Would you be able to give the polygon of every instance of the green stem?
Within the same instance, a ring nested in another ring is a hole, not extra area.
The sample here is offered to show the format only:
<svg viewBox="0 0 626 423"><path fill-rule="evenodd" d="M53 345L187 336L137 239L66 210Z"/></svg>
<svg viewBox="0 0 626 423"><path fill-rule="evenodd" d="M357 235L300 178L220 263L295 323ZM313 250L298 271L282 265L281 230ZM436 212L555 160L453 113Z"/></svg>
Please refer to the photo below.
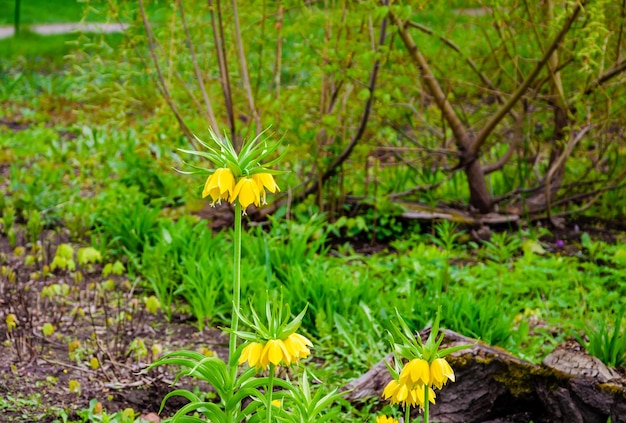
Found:
<svg viewBox="0 0 626 423"><path fill-rule="evenodd" d="M408 404L405 408L405 416L404 423L409 423L410 421L410 407Z"/></svg>
<svg viewBox="0 0 626 423"><path fill-rule="evenodd" d="M235 208L234 225L234 262L233 293L233 308L231 324L231 329L229 341L229 356L232 357L235 352L237 345L237 336L235 332L238 330L238 322L239 318L238 314L240 310L241 272L241 252L242 230L242 208L240 203L236 202ZM236 375L237 367L233 364L233 379Z"/></svg>
<svg viewBox="0 0 626 423"><path fill-rule="evenodd" d="M275 367L274 364L270 363L269 378L267 398L268 398L267 403L267 423L271 423L272 413L272 408L273 404L272 403L273 387Z"/></svg>
<svg viewBox="0 0 626 423"><path fill-rule="evenodd" d="M17 37L19 33L20 29L20 5L21 1L20 0L16 0L15 2L14 19L14 36Z"/></svg>
<svg viewBox="0 0 626 423"><path fill-rule="evenodd" d="M424 387L424 423L428 423L429 421L429 389L430 389L426 384Z"/></svg>

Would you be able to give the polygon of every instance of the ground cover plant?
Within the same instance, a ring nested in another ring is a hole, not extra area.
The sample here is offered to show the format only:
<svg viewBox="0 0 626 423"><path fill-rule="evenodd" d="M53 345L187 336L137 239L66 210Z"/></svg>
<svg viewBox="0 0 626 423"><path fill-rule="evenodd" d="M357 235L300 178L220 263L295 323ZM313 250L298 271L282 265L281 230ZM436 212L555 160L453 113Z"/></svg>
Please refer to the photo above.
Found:
<svg viewBox="0 0 626 423"><path fill-rule="evenodd" d="M538 219L529 211L519 220L506 219L488 229L464 219L411 220L407 208L388 195L423 185L431 188L418 192L420 203L458 205L469 199L468 187L458 171L438 170L429 162L411 163L401 152L398 118L378 110L368 120L368 141L359 140L337 174L324 173L341 154L351 135L361 116L350 107L368 100L357 88L369 75L356 63L372 64L377 54L401 55L398 28L388 22L387 34L396 34L395 51L376 42L384 10L367 9L373 24L360 26L378 52L355 61L345 82L334 74L343 54L326 51L328 67L318 75L316 38L304 48L294 17L303 16L315 35L351 28L367 20L321 23L324 10L302 6L302 16L284 6L285 68L270 79L272 59L250 69L259 93L271 85L276 99L255 98L264 124L273 123L260 139L283 142L251 167L280 158L283 172L261 182L267 198L250 185L237 191L245 204L230 201L236 187L181 173L201 167L233 170L223 163L206 165L204 146L190 143L144 67L139 54L149 57L140 10L128 6L137 20L125 35L65 35L57 39L25 38L18 42L33 46L33 52L0 40L0 148L0 365L2 369L0 411L1 421L153 421L165 396L161 419L196 411L221 422L220 412L254 422L274 418L303 421L407 421L406 411L436 410L428 395L455 377L433 352L426 355L411 335L434 324L506 350L536 364L565 341L575 342L623 375L626 356L623 301L626 270L626 239L619 219L623 217L623 190L617 177L611 190L599 188L588 208L583 203L563 204L563 213L579 210L570 220ZM568 150L585 144L576 134L562 152L568 161L566 179L601 174L618 176L623 154L613 107L620 108L619 85L602 92L611 102L605 121L576 129L578 134L601 128L598 144L586 143L588 150ZM393 349L398 357L388 367L397 384L385 390L387 398L401 406L397 409L385 402L383 389L366 402L348 403L339 390L374 366ZM200 28L191 24L209 16L194 15L192 5L179 1L171 10L156 2L144 6L157 35L170 34L158 49L187 49L189 44L178 44L181 5L196 44ZM183 57L169 68L168 87L192 131L212 149L210 119L190 117L193 107L174 70L193 73L194 64ZM532 172L551 172L546 150L537 145L534 165L521 155L516 165L489 177L497 196L515 188ZM313 85L324 71L339 97L345 84L354 84L345 94L340 112L312 119ZM472 37L483 17L459 15L447 38ZM255 138L254 114L235 119L234 144ZM449 22L440 8L414 9L423 24L443 30ZM430 126L442 118L424 88L416 87L414 95L425 96L424 111L406 119L422 118ZM487 101L471 88L462 89L449 79L462 108L478 107ZM296 325L304 347L265 355L258 348L286 342ZM533 113L522 133L549 139L548 119ZM300 185L311 175L322 181L313 196L298 198ZM233 136L232 127L219 117L228 110L214 104L219 133ZM182 373L203 374L199 380L182 378L176 388L177 368L153 363L183 363ZM437 40L428 38L423 53L446 59ZM261 37L248 47L251 63L262 61ZM375 98L384 106L400 100L402 94L391 90ZM206 375L218 367L226 373L229 386ZM392 65L408 78L414 72L407 62ZM254 13L240 10L242 22L259 18L259 8ZM233 85L236 108L246 110L246 103ZM240 241L242 254L237 264L231 254ZM390 84L391 73L381 72L379 84ZM99 17L106 17L112 3L101 4ZM324 142L316 144L319 126L325 127ZM392 155L380 139L395 140ZM423 139L432 154L439 141ZM255 177L250 169L232 179ZM342 4L334 17L353 10ZM501 154L496 144L484 154ZM550 94L537 85L537 97ZM423 361L428 362L428 382L423 372ZM264 48L278 49L277 38ZM483 5L459 2L458 8ZM524 148L534 148L530 135ZM233 10L224 10L225 23Z"/></svg>

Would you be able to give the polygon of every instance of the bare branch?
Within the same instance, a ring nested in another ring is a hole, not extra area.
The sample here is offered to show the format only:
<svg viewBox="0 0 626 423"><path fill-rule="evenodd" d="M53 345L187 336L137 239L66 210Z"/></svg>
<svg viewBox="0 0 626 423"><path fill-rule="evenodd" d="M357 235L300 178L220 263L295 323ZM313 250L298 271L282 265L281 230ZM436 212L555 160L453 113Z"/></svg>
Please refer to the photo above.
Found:
<svg viewBox="0 0 626 423"><path fill-rule="evenodd" d="M153 32L148 20L142 0L138 2L142 19L148 40L150 54L157 72L158 78L158 86L165 100L174 114L182 130L185 135L195 147L199 147L196 142L190 130L185 123L175 104L172 99L163 75L156 52Z"/></svg>
<svg viewBox="0 0 626 423"><path fill-rule="evenodd" d="M422 74L422 78L433 96L440 110L449 124L457 142L457 145L460 150L465 151L471 146L471 140L468 132L449 102L443 90L431 70L425 58L419 50L411 36L408 32L405 23L394 13L390 11L390 15L394 23L398 27L398 31L412 59L421 70Z"/></svg>
<svg viewBox="0 0 626 423"><path fill-rule="evenodd" d="M215 46L216 50L220 75L220 80L224 97L225 106L227 114L228 126L230 127L231 139L237 149L239 143L236 137L236 130L232 99L232 93L225 51L223 43L224 39L223 28L221 14L220 0L216 0L215 6L212 0L208 0ZM217 9L217 15L215 12Z"/></svg>
<svg viewBox="0 0 626 423"><path fill-rule="evenodd" d="M421 24L410 21L406 24L427 34L436 36L445 44L461 56L480 79L495 95L497 99L501 104L505 104L505 99L501 93L488 77L482 72L478 68L472 59L464 55L455 43L446 37L439 35L435 35L431 29ZM515 119L515 113L511 109L510 112Z"/></svg>
<svg viewBox="0 0 626 423"><path fill-rule="evenodd" d="M254 98L249 78L247 63L242 40L236 0L232 0L233 16L235 28L235 36L238 54L239 56L239 63L243 86L246 93L250 110L256 125L256 135L260 134L262 128L259 114L254 102Z"/></svg>
<svg viewBox="0 0 626 423"><path fill-rule="evenodd" d="M626 70L626 60L621 60L623 61L617 63L604 73L595 81L591 85L585 92L585 94L589 94L593 92L595 88L600 86L607 82L611 79L620 74Z"/></svg>
<svg viewBox="0 0 626 423"><path fill-rule="evenodd" d="M304 198L311 194L317 192L321 185L337 172L339 168L349 156L356 145L363 135L366 128L374 97L375 86L380 65L380 59L376 58L370 76L368 88L370 94L366 102L359 126L357 131L348 145L335 159L322 175L318 178L305 190L296 198ZM387 22L387 18L383 18L381 25L378 48L385 43Z"/></svg>
<svg viewBox="0 0 626 423"><path fill-rule="evenodd" d="M501 169L508 163L518 146L522 143L524 135L523 132L523 116L521 115L516 117L515 125L515 129L513 135L513 139L510 143L509 147L505 153L499 160L492 164L483 166L483 173L486 175L493 172Z"/></svg>
<svg viewBox="0 0 626 423"><path fill-rule="evenodd" d="M210 124L215 134L220 134L221 132L216 120L211 103L204 85L204 81L199 68L189 30L186 22L182 0L177 0L182 23L185 33L186 39L189 49L196 78L202 94L205 105L206 113Z"/></svg>
<svg viewBox="0 0 626 423"><path fill-rule="evenodd" d="M591 128L591 126L587 126L581 130L576 134L571 134L571 138L562 154L554 162L550 168L545 178L545 195L548 218L551 219L550 205L551 191L553 189L551 181L554 175L565 163L565 162L573 150L575 146L586 134Z"/></svg>
<svg viewBox="0 0 626 423"><path fill-rule="evenodd" d="M508 112L517 102L527 90L530 85L535 79L546 64L571 27L580 12L582 7L586 1L577 2L569 19L564 24L562 28L550 45L544 52L544 54L533 70L526 78L505 104L498 110L479 132L476 138L469 148L469 153L470 157L476 156L481 147L491 133Z"/></svg>

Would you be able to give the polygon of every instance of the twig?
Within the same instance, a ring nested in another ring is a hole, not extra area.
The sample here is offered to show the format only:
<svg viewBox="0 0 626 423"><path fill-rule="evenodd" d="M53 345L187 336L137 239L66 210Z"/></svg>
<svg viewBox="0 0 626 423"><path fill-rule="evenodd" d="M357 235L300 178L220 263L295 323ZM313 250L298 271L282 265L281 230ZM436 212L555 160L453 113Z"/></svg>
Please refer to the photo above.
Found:
<svg viewBox="0 0 626 423"><path fill-rule="evenodd" d="M381 60L377 58L374 63L370 76L368 88L370 94L366 102L360 123L357 131L348 145L319 178L307 189L298 197L303 198L317 191L321 184L327 180L336 173L338 169L348 157L358 142L362 137L366 128L373 101L376 82ZM384 45L386 34L387 18L383 18L381 25L378 48Z"/></svg>
<svg viewBox="0 0 626 423"><path fill-rule="evenodd" d="M220 4L219 0L216 0L215 6L212 0L208 0L209 10L210 10L211 22L220 75L220 81L224 97L227 119L231 134L231 139L237 149L239 142L236 137L236 131L229 74L223 42L224 38ZM215 9L217 9L217 18L216 16Z"/></svg>
<svg viewBox="0 0 626 423"><path fill-rule="evenodd" d="M143 23L146 33L149 45L149 51L157 72L159 85L157 84L165 100L174 114L182 130L185 135L195 147L199 147L196 142L190 130L185 123L175 104L172 99L161 69L158 58L156 55L153 32L146 15L143 0L139 0L138 2Z"/></svg>
<svg viewBox="0 0 626 423"><path fill-rule="evenodd" d="M576 19L582 7L586 2L583 0L576 4L570 17L565 23L560 31L550 45L545 51L543 56L532 71L526 78L505 104L498 110L479 132L469 148L469 156L472 157L476 155L488 137L497 125L522 96L530 85L535 79L546 64Z"/></svg>
<svg viewBox="0 0 626 423"><path fill-rule="evenodd" d="M501 104L505 104L505 99L501 92L497 89L490 79L482 72L478 68L472 59L464 55L459 47L451 40L443 36L434 34L433 30L421 24L410 21L406 24L427 34L436 36L446 45L459 54L487 87L493 92L497 99ZM510 110L511 115L515 118L515 114L513 110Z"/></svg>
<svg viewBox="0 0 626 423"><path fill-rule="evenodd" d="M215 134L220 134L220 129L215 117L212 106L205 87L202 75L200 71L196 57L194 48L188 28L185 17L183 5L181 0L177 0L181 18L182 25L184 29L187 43L190 53L196 78L202 94L208 119L211 126Z"/></svg>
<svg viewBox="0 0 626 423"><path fill-rule="evenodd" d="M259 113L255 106L254 99L248 73L247 63L241 35L239 19L238 15L237 2L236 0L232 0L233 16L235 31L236 44L239 57L239 64L243 86L246 93L250 110L256 125L256 134L259 135L262 129Z"/></svg>
<svg viewBox="0 0 626 423"><path fill-rule="evenodd" d="M552 219L551 215L550 200L552 186L551 180L554 175L564 164L567 158L568 158L576 144L580 141L591 128L591 126L587 126L570 139L565 150L551 166L545 178L545 196L548 215L548 219Z"/></svg>

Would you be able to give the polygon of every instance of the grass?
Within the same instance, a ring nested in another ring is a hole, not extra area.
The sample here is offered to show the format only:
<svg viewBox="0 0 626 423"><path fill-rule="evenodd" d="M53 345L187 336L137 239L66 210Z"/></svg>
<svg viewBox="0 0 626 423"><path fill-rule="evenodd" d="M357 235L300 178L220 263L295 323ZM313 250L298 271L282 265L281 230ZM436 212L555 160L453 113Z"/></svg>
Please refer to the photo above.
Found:
<svg viewBox="0 0 626 423"><path fill-rule="evenodd" d="M390 350L385 342L388 320L396 308L415 330L428 324L442 305L442 326L506 349L537 364L558 344L576 335L590 351L612 365L624 363L623 320L611 312L626 294L626 250L623 237L614 245L584 236L559 249L547 229L540 238L529 232L495 233L488 243L469 243L469 236L453 226L436 225L432 236L401 224L395 208L381 200L374 212L329 222L313 203L298 204L293 210L280 209L269 223L249 229L244 235L245 296L259 309L280 295L296 311L309 306L302 328L316 341L317 375L335 387L361 375ZM9 105L0 112L2 119L18 119L25 124L17 132L0 125L0 169L10 177L0 185L0 214L3 218L2 232L13 245L8 256L26 272L45 278L61 275L78 286L80 278L100 268L58 269L45 276L43 254L34 247L38 242L53 252L56 247L45 234L68 240L75 248L92 246L102 254L102 265L117 263L125 295L135 296L137 304L152 304L163 320L189 316L189 324L200 330L229 322L232 263L228 254L233 235L227 230L214 233L193 213L198 210L197 189L203 182L175 174L170 168L183 166L176 151L176 130L155 105L150 115L136 117L138 125L123 127L106 120L89 126L84 119L74 124L55 118L56 109L49 106L71 97L84 81L58 73L40 73L65 66L62 58L71 52L75 34L44 37L25 31L16 39L0 40L0 65L10 71L0 76L0 98ZM29 2L23 13L23 23L74 21L82 17L82 5L71 1L57 13L45 8L52 2ZM72 290L49 313L60 321L57 342L65 348L72 340L61 325L68 310L85 300L85 292ZM398 190L435 176L426 172L417 178L393 168L381 171L381 183ZM367 255L356 253L350 241L373 238L389 242L389 250ZM111 286L104 272L93 288L105 301ZM0 403L0 409L13 410L28 405L16 396ZM12 1L1 0L0 16L9 21ZM444 187L431 201L456 191L464 188ZM108 44L116 45L123 35L105 35ZM88 362L92 350L80 357ZM132 353L120 347L119 356ZM426 16L436 26L438 17ZM72 112L82 105L71 103ZM287 176L278 183L285 188Z"/></svg>
<svg viewBox="0 0 626 423"><path fill-rule="evenodd" d="M74 0L59 0L55 1L37 0L20 0L20 22L25 25L34 24L58 23L77 22L83 18L85 3ZM0 0L0 25L13 25L14 21L15 6L16 0Z"/></svg>

